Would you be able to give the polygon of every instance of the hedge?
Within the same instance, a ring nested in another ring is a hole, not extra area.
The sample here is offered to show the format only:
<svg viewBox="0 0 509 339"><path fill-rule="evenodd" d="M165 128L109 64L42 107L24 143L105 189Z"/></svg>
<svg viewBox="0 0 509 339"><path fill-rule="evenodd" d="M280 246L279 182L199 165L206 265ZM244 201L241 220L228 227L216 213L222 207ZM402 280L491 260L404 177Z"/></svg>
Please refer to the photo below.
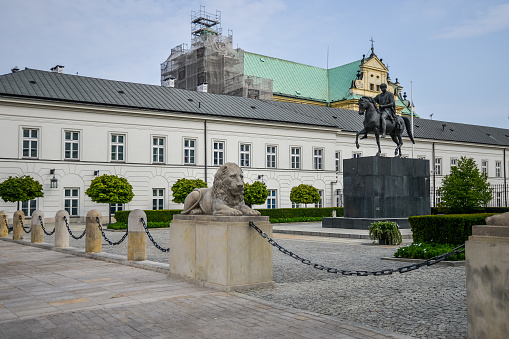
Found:
<svg viewBox="0 0 509 339"><path fill-rule="evenodd" d="M269 216L270 220L277 219L300 217L331 217L334 209L338 217L343 217L343 207L330 207L328 208L292 208L270 209L258 209L261 213L262 216ZM148 221L153 222L167 222L171 221L174 214L180 214L182 210L145 210ZM131 211L117 211L115 214L115 218L117 222L128 223L128 216Z"/></svg>
<svg viewBox="0 0 509 339"><path fill-rule="evenodd" d="M502 213L509 212L509 207L483 207L485 208L480 208L473 213ZM444 214L444 210L438 207L431 207L431 214L434 215Z"/></svg>
<svg viewBox="0 0 509 339"><path fill-rule="evenodd" d="M450 244L463 244L472 233L472 225L486 225L485 218L496 213L480 213L478 214L462 214L440 215L413 216L408 218L411 227L414 243L418 243L422 242L427 243Z"/></svg>

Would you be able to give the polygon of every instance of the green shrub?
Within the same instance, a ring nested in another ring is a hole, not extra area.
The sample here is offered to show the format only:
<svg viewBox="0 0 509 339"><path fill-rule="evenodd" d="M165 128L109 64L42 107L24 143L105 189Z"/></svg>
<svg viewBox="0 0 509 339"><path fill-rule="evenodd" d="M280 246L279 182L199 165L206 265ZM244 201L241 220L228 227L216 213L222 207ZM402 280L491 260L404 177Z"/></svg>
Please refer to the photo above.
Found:
<svg viewBox="0 0 509 339"><path fill-rule="evenodd" d="M466 214L444 215L413 216L408 218L412 231L413 239L414 243L460 244L464 243L472 233L472 225L485 225L485 218L495 213L481 213L479 214Z"/></svg>
<svg viewBox="0 0 509 339"><path fill-rule="evenodd" d="M484 213L502 213L509 212L509 207L483 207L476 209L473 214ZM447 214L448 213L444 213L443 209L441 209L438 207L431 207L431 215Z"/></svg>
<svg viewBox="0 0 509 339"><path fill-rule="evenodd" d="M457 247L457 245L446 244L428 243L412 243L411 245L402 247L397 250L394 255L396 257L416 259L428 259L447 253L452 252L453 249ZM447 260L450 261L465 260L465 252L463 252L449 257Z"/></svg>
<svg viewBox="0 0 509 339"><path fill-rule="evenodd" d="M391 245L398 245L402 243L402 237L398 226L396 222L386 221L380 221L374 222L369 226L369 235L372 240L378 240L380 244Z"/></svg>
<svg viewBox="0 0 509 339"><path fill-rule="evenodd" d="M306 222L321 221L323 217L295 217L291 218L284 218L274 219L270 219L271 223L283 223L302 222Z"/></svg>
<svg viewBox="0 0 509 339"><path fill-rule="evenodd" d="M148 222L147 225L148 228L162 228L169 227L171 223L167 222ZM114 230L123 229L127 229L128 225L127 223L120 222L116 222L109 225L108 224L108 229L116 229Z"/></svg>
<svg viewBox="0 0 509 339"><path fill-rule="evenodd" d="M182 210L145 210L146 215L149 222L170 222L174 214L180 214ZM115 214L115 221L127 224L128 222L128 218L130 211L116 211Z"/></svg>

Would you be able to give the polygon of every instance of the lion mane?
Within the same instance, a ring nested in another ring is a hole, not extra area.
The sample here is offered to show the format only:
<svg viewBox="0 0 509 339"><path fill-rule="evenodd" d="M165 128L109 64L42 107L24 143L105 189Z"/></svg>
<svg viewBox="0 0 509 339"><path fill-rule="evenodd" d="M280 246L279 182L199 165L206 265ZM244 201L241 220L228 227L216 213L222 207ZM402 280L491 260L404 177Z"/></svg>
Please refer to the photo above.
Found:
<svg viewBox="0 0 509 339"><path fill-rule="evenodd" d="M238 205L244 201L244 196L243 192L237 195L231 193L230 188L228 184L229 178L229 174L235 172L241 173L240 167L234 163L226 163L225 165L221 166L215 175L212 189L214 198L218 198L225 202L225 204L231 207Z"/></svg>

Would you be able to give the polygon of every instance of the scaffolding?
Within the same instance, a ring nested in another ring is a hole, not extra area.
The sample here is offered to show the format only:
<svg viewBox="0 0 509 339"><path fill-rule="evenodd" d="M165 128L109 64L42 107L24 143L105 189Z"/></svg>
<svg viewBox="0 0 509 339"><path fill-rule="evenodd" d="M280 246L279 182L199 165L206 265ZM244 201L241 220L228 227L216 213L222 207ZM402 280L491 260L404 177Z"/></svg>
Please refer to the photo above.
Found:
<svg viewBox="0 0 509 339"><path fill-rule="evenodd" d="M233 33L230 29L227 36L222 35L221 22L221 14L218 10L215 14L207 13L203 5L198 12L193 11L191 15L191 48L184 44L179 45L171 49L171 53L167 60L161 64L161 86L193 90L202 89L206 86L208 93L223 94L272 100L272 79L244 76L244 52L241 48L233 49Z"/></svg>

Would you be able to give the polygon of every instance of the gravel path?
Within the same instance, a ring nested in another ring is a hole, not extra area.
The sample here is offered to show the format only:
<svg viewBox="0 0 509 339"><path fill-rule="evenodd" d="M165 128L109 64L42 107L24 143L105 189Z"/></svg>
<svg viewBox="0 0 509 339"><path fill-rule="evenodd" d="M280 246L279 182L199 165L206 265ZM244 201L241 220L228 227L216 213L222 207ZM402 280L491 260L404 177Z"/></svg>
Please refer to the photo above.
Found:
<svg viewBox="0 0 509 339"><path fill-rule="evenodd" d="M447 267L437 265L402 274L396 273L389 276L372 276L362 277L337 275L314 269L276 250L274 254L274 287L242 292L245 294L273 302L340 318L349 321L404 334L419 338L467 338L467 329L465 267ZM396 247L374 245L367 241L353 241L341 239L276 235L277 242L288 249L314 262L345 270L376 270L405 266L405 263L379 260L381 257L392 256ZM148 239L147 244L147 260L168 263L168 255L155 248ZM169 229L150 229L151 234L161 247L165 248L169 246ZM103 252L127 255L127 240L117 246L112 246L103 241ZM106 236L112 241L118 241L125 233L107 231ZM76 240L70 238L70 247L84 248L84 239ZM80 235L84 225L72 225L73 233ZM45 236L45 242L54 243L54 236ZM48 225L50 231L53 225Z"/></svg>

